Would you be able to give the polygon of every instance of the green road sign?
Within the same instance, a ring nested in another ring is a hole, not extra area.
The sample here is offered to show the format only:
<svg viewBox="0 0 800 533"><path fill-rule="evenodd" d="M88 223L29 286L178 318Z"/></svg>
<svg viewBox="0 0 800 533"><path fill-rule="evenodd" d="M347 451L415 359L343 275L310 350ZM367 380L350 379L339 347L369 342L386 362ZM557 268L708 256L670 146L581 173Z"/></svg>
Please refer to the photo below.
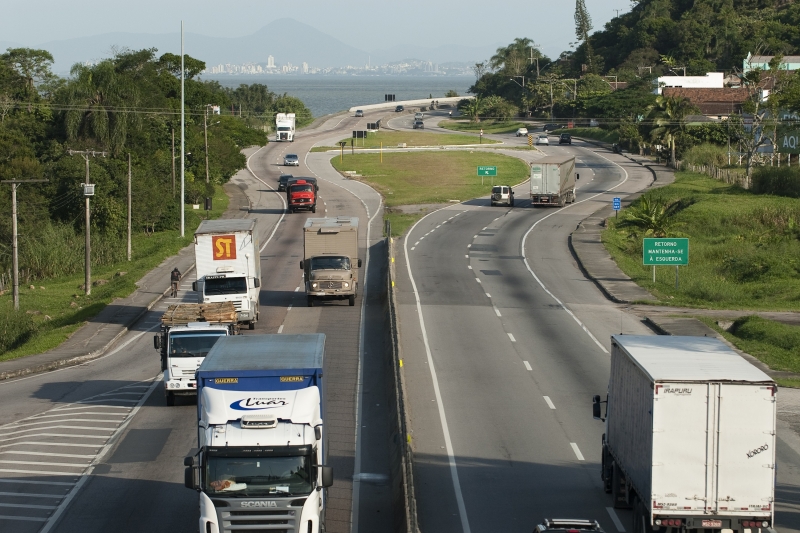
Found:
<svg viewBox="0 0 800 533"><path fill-rule="evenodd" d="M684 265L688 265L689 255L689 238L644 238L643 247L643 265L648 266Z"/></svg>
<svg viewBox="0 0 800 533"><path fill-rule="evenodd" d="M477 166L477 176L497 176L497 166Z"/></svg>
<svg viewBox="0 0 800 533"><path fill-rule="evenodd" d="M777 143L777 150L779 153L800 154L800 131L786 131L778 133Z"/></svg>

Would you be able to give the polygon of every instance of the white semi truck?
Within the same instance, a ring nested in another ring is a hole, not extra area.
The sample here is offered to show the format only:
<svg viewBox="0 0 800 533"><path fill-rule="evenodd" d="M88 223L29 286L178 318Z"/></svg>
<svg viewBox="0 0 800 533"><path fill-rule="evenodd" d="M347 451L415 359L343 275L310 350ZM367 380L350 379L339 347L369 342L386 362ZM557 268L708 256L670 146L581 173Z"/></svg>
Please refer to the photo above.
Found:
<svg viewBox="0 0 800 533"><path fill-rule="evenodd" d="M347 299L350 306L354 306L358 290L358 270L362 264L358 256L358 217L341 216L334 218L308 218L304 226L304 259L299 263L304 272L304 279L308 306L312 307L315 300L330 299Z"/></svg>
<svg viewBox="0 0 800 533"><path fill-rule="evenodd" d="M199 303L232 302L237 311L239 323L247 323L250 330L254 329L259 313L259 293L261 282L260 250L255 219L203 220L195 233L195 253L197 281L193 283L193 290L199 292Z"/></svg>
<svg viewBox="0 0 800 533"><path fill-rule="evenodd" d="M231 302L209 304L179 304L169 306L161 318L161 330L154 338L154 349L159 350L163 375L166 405L174 406L176 396L196 396L197 388L195 373L209 351L219 338L238 333L236 310Z"/></svg>
<svg viewBox="0 0 800 533"><path fill-rule="evenodd" d="M327 453L323 380L324 334L289 335L273 334L228 337L221 339L211 350L198 371L198 448L191 451L185 459L185 485L199 492L200 515L199 531L205 533L226 533L240 531L282 531L288 533L318 533L324 530L327 489L333 482L333 470L326 465Z"/></svg>
<svg viewBox="0 0 800 533"><path fill-rule="evenodd" d="M568 203L573 203L576 198L576 181L580 177L575 171L575 156L547 156L531 163L530 186L530 198L533 206L554 205L562 207Z"/></svg>
<svg viewBox="0 0 800 533"><path fill-rule="evenodd" d="M634 508L634 532L711 533L726 530L747 533L773 527L776 465L776 384L772 379L719 340L707 337L614 335L611 339L612 349L606 415L602 419L600 395L593 398L593 416L606 422L603 436L601 477L606 491L613 495L614 508Z"/></svg>
<svg viewBox="0 0 800 533"><path fill-rule="evenodd" d="M296 121L296 115L293 113L276 113L276 142L286 141L293 142L295 133Z"/></svg>

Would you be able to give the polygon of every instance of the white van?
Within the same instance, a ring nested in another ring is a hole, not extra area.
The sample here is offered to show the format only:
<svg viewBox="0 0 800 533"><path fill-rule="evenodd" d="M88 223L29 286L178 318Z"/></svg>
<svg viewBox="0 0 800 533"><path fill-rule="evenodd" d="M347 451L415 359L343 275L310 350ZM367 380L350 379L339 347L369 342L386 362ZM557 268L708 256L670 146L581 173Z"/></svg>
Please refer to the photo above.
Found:
<svg viewBox="0 0 800 533"><path fill-rule="evenodd" d="M512 207L514 206L514 193L512 187L505 185L500 185L492 187L491 202L491 206L502 205L506 205Z"/></svg>

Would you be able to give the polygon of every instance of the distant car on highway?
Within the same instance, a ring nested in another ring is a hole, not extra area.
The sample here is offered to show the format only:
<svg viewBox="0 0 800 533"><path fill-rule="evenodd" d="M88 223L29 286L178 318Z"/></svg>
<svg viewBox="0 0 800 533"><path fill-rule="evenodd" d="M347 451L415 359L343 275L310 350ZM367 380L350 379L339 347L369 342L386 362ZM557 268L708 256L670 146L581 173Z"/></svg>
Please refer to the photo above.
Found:
<svg viewBox="0 0 800 533"><path fill-rule="evenodd" d="M364 115L363 110L356 110L355 115L355 117L363 117Z"/></svg>
<svg viewBox="0 0 800 533"><path fill-rule="evenodd" d="M582 533L586 532L599 533L604 533L599 523L595 520L571 519L544 519L542 523L538 525L534 528L533 533Z"/></svg>
<svg viewBox="0 0 800 533"><path fill-rule="evenodd" d="M560 136L559 140L559 144L570 144L571 146L571 135L566 133L562 133Z"/></svg>
<svg viewBox="0 0 800 533"><path fill-rule="evenodd" d="M421 112L416 112L414 116L414 119L417 120L422 120L424 116L425 115Z"/></svg>
<svg viewBox="0 0 800 533"><path fill-rule="evenodd" d="M540 135L537 137L536 144L539 145L549 145L549 139L547 135Z"/></svg>
<svg viewBox="0 0 800 533"><path fill-rule="evenodd" d="M544 128L543 128L545 132L552 131L553 131L562 127L561 126L557 124L545 124Z"/></svg>
<svg viewBox="0 0 800 533"><path fill-rule="evenodd" d="M281 192L286 190L287 184L289 180L293 179L293 175L289 174L281 174L278 181L278 191Z"/></svg>
<svg viewBox="0 0 800 533"><path fill-rule="evenodd" d="M403 112L404 110L404 106L402 105L397 105L395 109L395 112Z"/></svg>
<svg viewBox="0 0 800 533"><path fill-rule="evenodd" d="M415 120L413 124L413 129L424 129L424 122L421 120Z"/></svg>
<svg viewBox="0 0 800 533"><path fill-rule="evenodd" d="M519 128L518 128L515 134L515 136L519 137L528 135L528 131L527 128L523 127Z"/></svg>
<svg viewBox="0 0 800 533"><path fill-rule="evenodd" d="M299 159L297 155L295 154L286 154L284 157L284 166L299 166Z"/></svg>

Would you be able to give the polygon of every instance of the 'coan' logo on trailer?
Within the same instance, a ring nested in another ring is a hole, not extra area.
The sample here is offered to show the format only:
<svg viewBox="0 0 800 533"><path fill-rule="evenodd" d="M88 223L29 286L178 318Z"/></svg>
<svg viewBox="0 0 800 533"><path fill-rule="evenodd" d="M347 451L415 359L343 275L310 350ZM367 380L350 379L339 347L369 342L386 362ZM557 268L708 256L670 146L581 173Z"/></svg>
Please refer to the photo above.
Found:
<svg viewBox="0 0 800 533"><path fill-rule="evenodd" d="M283 407L288 405L288 403L285 399L279 398L248 398L244 399L238 400L229 405L231 408L237 410L260 410L278 408Z"/></svg>

